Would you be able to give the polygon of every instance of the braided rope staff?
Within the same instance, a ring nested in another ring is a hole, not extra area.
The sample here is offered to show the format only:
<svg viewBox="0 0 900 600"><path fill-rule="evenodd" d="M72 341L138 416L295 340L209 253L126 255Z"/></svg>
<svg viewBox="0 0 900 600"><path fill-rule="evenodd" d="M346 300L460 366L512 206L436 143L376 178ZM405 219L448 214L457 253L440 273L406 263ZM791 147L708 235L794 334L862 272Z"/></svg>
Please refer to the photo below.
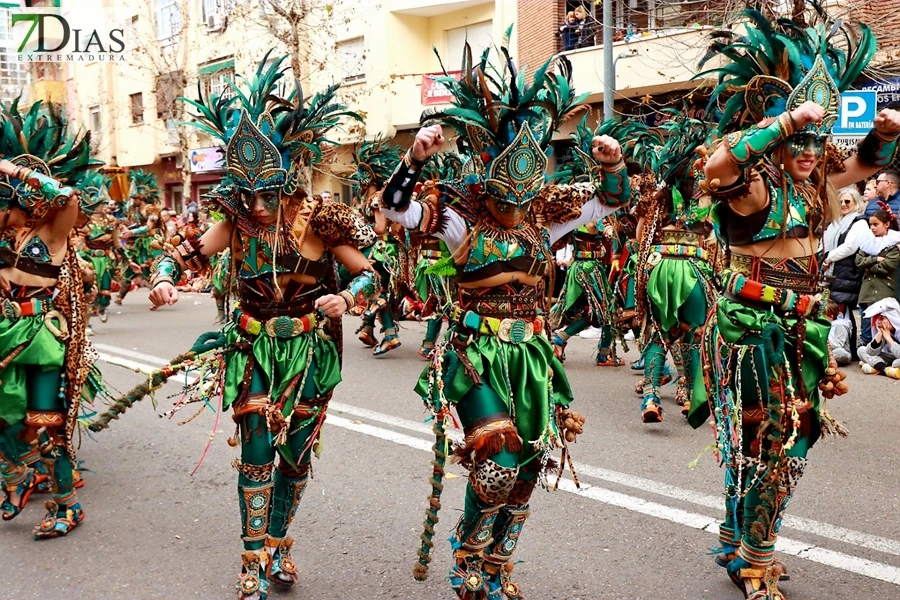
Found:
<svg viewBox="0 0 900 600"><path fill-rule="evenodd" d="M115 400L107 411L100 414L87 425L88 429L93 432L99 432L108 428L111 420L118 420L121 415L136 402L152 394L170 380L172 376L196 367L199 361L203 360L211 354L222 350L224 338L219 332L207 332L199 337L190 350L173 358L168 364L157 370L150 373L146 381L136 386Z"/></svg>

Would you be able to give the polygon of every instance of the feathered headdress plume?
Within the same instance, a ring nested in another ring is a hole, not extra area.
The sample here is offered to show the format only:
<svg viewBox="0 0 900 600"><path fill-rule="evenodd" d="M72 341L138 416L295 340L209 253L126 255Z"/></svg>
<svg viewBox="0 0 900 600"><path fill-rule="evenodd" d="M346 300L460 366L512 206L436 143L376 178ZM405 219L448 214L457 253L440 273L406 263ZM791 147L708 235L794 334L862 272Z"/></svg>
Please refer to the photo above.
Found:
<svg viewBox="0 0 900 600"><path fill-rule="evenodd" d="M374 184L379 190L390 177L402 157L401 148L389 140L385 139L378 135L372 140L364 140L357 145L352 156L357 169L350 177L358 186L357 194L359 199L365 198L369 186Z"/></svg>
<svg viewBox="0 0 900 600"><path fill-rule="evenodd" d="M199 86L199 100L181 99L195 109L192 125L223 141L227 145L225 160L228 173L228 183L247 193L277 189L291 195L300 184L300 168L318 163L322 158L322 144L338 144L327 138L331 131L339 126L343 118L362 120L360 116L336 100L337 83L310 98L305 98L299 82L295 80L295 89L285 97L282 82L286 68L281 66L287 56L276 58L269 63L271 49L260 62L252 80L238 76L235 81L227 81L231 95L212 95L205 99Z"/></svg>
<svg viewBox="0 0 900 600"><path fill-rule="evenodd" d="M128 175L130 182L130 196L139 198L146 202L155 203L159 202L160 198L160 191L156 176L139 168L134 168L129 170Z"/></svg>
<svg viewBox="0 0 900 600"><path fill-rule="evenodd" d="M782 18L772 23L759 11L747 10L743 13L749 21L745 25L746 34L725 30L713 32L713 43L699 64L701 69L713 59L724 59L724 64L701 72L696 77L717 76L718 80L710 101L710 109L719 121L719 132L739 129L790 110L790 104L812 99L825 106L834 104L839 93L849 88L874 57L876 50L876 40L870 28L863 24L850 25L830 18L818 2L810 2L817 20L812 26L802 27L790 19ZM817 72L817 63L821 65L821 72Z"/></svg>

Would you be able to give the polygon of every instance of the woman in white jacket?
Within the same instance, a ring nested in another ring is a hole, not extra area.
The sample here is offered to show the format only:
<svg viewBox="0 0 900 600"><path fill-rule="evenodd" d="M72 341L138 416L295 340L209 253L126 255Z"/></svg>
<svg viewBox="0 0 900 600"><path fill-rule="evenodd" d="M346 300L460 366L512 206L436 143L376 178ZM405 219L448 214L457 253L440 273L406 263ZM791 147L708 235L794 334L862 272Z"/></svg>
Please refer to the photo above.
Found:
<svg viewBox="0 0 900 600"><path fill-rule="evenodd" d="M855 187L847 187L839 191L841 206L841 218L828 226L823 237L823 242L826 259L823 265L826 270L826 274L835 277L831 287L831 299L839 305L839 311L849 317L851 327L850 342L851 352L855 354L856 349L857 331L856 321L852 315L858 304L863 272L855 265L855 256L861 244L874 237L863 214L866 203Z"/></svg>

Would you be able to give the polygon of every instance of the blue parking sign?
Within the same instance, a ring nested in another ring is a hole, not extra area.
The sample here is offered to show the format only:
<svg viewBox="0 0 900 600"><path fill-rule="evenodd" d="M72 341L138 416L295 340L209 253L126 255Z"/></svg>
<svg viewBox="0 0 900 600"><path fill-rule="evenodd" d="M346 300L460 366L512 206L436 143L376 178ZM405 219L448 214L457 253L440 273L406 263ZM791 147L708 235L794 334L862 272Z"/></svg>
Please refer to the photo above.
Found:
<svg viewBox="0 0 900 600"><path fill-rule="evenodd" d="M841 103L837 121L832 130L833 135L851 135L864 136L874 127L874 123L877 113L877 92L873 90L852 90L841 93Z"/></svg>

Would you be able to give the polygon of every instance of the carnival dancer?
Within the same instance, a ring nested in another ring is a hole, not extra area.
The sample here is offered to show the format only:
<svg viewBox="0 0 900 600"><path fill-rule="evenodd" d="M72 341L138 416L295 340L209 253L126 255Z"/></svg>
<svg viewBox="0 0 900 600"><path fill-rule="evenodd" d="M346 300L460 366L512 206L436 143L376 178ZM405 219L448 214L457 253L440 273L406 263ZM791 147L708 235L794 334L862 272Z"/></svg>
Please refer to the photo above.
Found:
<svg viewBox="0 0 900 600"><path fill-rule="evenodd" d="M626 239L619 221L620 211L595 223L589 223L578 228L565 238L573 245L572 260L566 272L566 277L557 302L550 312L549 325L554 330L552 341L554 352L561 362L565 362L565 350L568 340L590 326L601 328L595 359L596 366L621 366L625 362L616 354L616 342L622 340L622 334L614 325L614 316L617 311L617 287L621 255ZM603 121L593 131L588 127L586 114L571 137L575 143L572 160L562 165L551 177L553 181L564 184L590 181L593 161L590 155L593 137L606 135L629 141L621 148L626 161L635 147L641 148L650 134L649 129L642 123L614 119Z"/></svg>
<svg viewBox="0 0 900 600"><path fill-rule="evenodd" d="M466 45L461 80L448 76L437 79L451 91L453 108L423 114L423 128L384 189L382 211L392 220L443 240L453 255L447 262L457 270L458 294L450 314L451 325L415 389L435 415L437 438L433 486L415 578L426 578L443 472L445 436L450 404L455 405L467 435L456 454L470 472L464 511L453 538L454 563L449 582L460 598L521 598L518 586L511 581L512 555L529 512L529 499L541 473L549 468L548 453L581 432L583 419L567 408L573 397L565 373L545 335L544 320L548 306L546 279L552 268L551 244L584 223L598 221L629 199L630 190L617 140L600 136L592 141L592 181L568 186L545 186L546 149L556 128L577 109L584 96L574 97L568 60L559 59L555 73L548 72L549 62L535 72L532 84L524 87L504 46L505 68L498 72L488 67L489 50L473 65L471 49ZM416 201L411 199L425 162L445 144L440 124L451 125L460 135L456 145L469 157L462 180L429 183L420 187Z"/></svg>
<svg viewBox="0 0 900 600"><path fill-rule="evenodd" d="M374 140L361 142L353 155L357 170L352 179L357 183L360 212L366 217L378 238L376 242L363 250L366 257L372 264L381 281L381 293L371 301L361 316L361 327L356 333L365 346L374 348L373 355L380 356L400 346L395 310L400 296L400 241L392 230L389 222L376 206L371 205L376 193L382 190L395 165L400 158L400 148L377 136ZM381 332L385 335L380 342L374 334L375 320L381 321Z"/></svg>
<svg viewBox="0 0 900 600"><path fill-rule="evenodd" d="M232 407L242 458L235 460L244 547L238 597L245 600L267 598L270 583L293 586L299 578L291 552L293 540L287 533L308 481L311 454L315 450L330 395L341 379L341 316L359 300L366 302L378 292L377 278L357 246L372 243L372 232L355 211L340 203L321 203L306 195L299 175L322 159L322 146L343 117L360 118L336 101L336 85L304 101L300 90L286 98L278 96L286 56L269 62L267 52L246 91L237 89L230 98L215 96L189 103L197 112L194 125L225 142L226 179L205 198L225 217L198 239L186 240L158 262L152 280L151 302L156 306L177 302L175 286L184 268L200 273L208 267L209 257L230 247L236 304L229 323L214 338L213 350L201 344L189 360L168 366L161 378L188 366L213 369L207 373L222 392L222 410ZM335 259L356 276L346 290L337 289Z"/></svg>
<svg viewBox="0 0 900 600"><path fill-rule="evenodd" d="M98 293L91 314L99 317L101 322L106 323L109 317L112 283L116 278L117 266L125 259L119 236L123 223L113 215L117 209L117 203L110 199L89 214L89 221L78 230L84 241L83 257L92 264Z"/></svg>
<svg viewBox="0 0 900 600"><path fill-rule="evenodd" d="M159 250L154 248L154 241L157 247L165 238L165 230L160 221L159 192L156 176L141 169L130 169L127 174L130 184L128 201L125 208L125 222L127 227L121 232L121 238L126 241L125 254L128 263L121 268L122 277L115 303L120 305L130 291L135 281L144 282L149 278L150 268L159 256Z"/></svg>
<svg viewBox="0 0 900 600"><path fill-rule="evenodd" d="M71 235L80 215L78 184L86 170L100 165L89 158L90 135L72 135L64 117L37 101L25 115L19 112L18 101L3 107L3 125L0 137L0 282L0 442L0 471L6 496L2 504L2 518L7 522L20 514L40 480L28 463L37 451L46 470L53 496L46 502L47 514L34 530L35 540L67 536L85 517L76 495L73 478L75 444L72 436L77 423L84 384L91 370L92 358L85 334L87 309L85 305L82 271Z"/></svg>
<svg viewBox="0 0 900 600"><path fill-rule="evenodd" d="M418 352L421 357L427 360L431 358L449 308L455 295L455 287L452 280L455 269L447 270L441 266L446 264L450 253L445 243L440 239L411 230L407 247L407 254L410 258L408 268L403 272L411 271L407 277L410 289L414 290L422 305L421 318L426 321L426 333ZM458 179L462 173L463 159L458 153L446 151L437 153L423 168L422 181L447 181Z"/></svg>
<svg viewBox="0 0 900 600"><path fill-rule="evenodd" d="M723 293L706 323L702 344L703 376L696 384L688 422L698 428L713 414L720 458L725 468L726 520L719 526L721 546L715 558L745 595L753 600L782 600L785 596L776 586L785 569L773 556L783 514L807 465L807 451L824 432L847 434L828 414L823 400L848 390L828 350L829 323L822 315L827 294L816 252L824 226L841 216L829 188L838 189L862 180L889 164L896 153L900 114L889 109L881 112L855 155L843 161L828 139L840 105L840 91L849 87L875 54L875 38L866 26L834 22L819 11L816 24L807 28L785 19L772 23L756 11L747 11L749 35L718 31L708 56L723 60L724 66L712 70L720 79L710 106L721 111L720 128L727 135L705 164L706 186L713 200L717 232L728 250L729 264L722 274Z"/></svg>
<svg viewBox="0 0 900 600"><path fill-rule="evenodd" d="M659 390L663 380L667 353L672 353L677 373L676 401L685 417L689 411L694 369L698 367L700 337L707 314L717 294L707 241L712 233L709 197L702 192L699 184L702 179L702 158L696 153L707 141L709 127L701 121L688 118L678 111L669 110L670 120L663 125L665 143L657 145L644 167L658 178L659 189L638 202L638 237L641 241L638 263L636 294L639 309L645 320L642 356L644 360L641 413L643 422L654 423L662 420Z"/></svg>

